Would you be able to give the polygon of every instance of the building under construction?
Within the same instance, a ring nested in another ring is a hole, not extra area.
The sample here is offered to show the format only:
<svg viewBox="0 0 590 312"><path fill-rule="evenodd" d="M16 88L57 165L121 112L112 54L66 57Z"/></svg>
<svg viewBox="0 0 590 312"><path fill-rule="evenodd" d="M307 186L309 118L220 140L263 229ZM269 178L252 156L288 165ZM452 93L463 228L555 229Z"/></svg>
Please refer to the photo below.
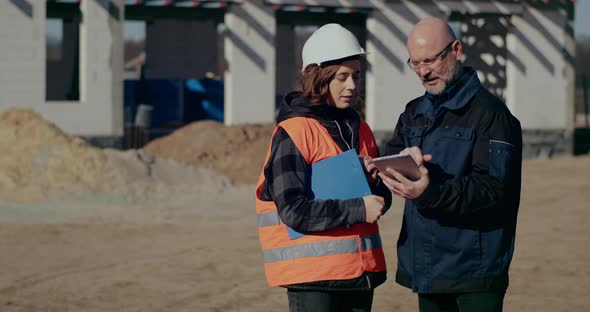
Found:
<svg viewBox="0 0 590 312"><path fill-rule="evenodd" d="M186 0L11 0L0 2L0 109L14 106L31 107L69 133L99 140L103 144L118 145L124 135L124 122L137 111L127 110L125 68L139 67L136 80L178 79L181 83L180 91L191 85L189 79L199 79L209 75L223 82L221 118L226 124L273 122L278 99L294 87L301 66L300 55L304 40L321 25L330 22L340 23L354 33L368 52L363 87L365 118L378 136L384 137L391 132L406 103L424 92L413 72L405 63L407 56L405 45L408 32L417 21L426 16L436 16L447 20L465 46L465 63L476 68L484 85L503 99L524 128L525 157L572 153L574 121L575 44L573 35L574 3L570 0L530 1L404 0L253 0L204 1ZM124 66L124 26L128 21L139 21L145 24L145 43L138 59ZM48 47L47 26L58 21L61 40L59 51ZM171 119L179 125L198 118L187 119L186 105L179 105ZM187 101L184 90L179 96L181 102Z"/></svg>

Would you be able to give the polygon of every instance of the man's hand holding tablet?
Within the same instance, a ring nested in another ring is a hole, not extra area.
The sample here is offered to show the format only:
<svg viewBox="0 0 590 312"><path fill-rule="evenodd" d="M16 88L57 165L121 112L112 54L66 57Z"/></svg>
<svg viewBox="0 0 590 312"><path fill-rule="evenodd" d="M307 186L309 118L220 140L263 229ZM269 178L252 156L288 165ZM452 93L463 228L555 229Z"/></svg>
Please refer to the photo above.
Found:
<svg viewBox="0 0 590 312"><path fill-rule="evenodd" d="M387 174L387 168L390 168L396 170L410 180L415 181L419 180L421 177L421 173L418 166L410 154L397 154L393 155L375 158L374 157L373 162L380 172Z"/></svg>

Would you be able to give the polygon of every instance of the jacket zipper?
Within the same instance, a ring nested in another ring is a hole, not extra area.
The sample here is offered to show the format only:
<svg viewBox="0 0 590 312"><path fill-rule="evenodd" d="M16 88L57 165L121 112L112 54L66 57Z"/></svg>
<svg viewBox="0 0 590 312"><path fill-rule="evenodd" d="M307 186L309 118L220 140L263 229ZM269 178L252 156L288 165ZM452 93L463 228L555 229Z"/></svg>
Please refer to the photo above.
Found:
<svg viewBox="0 0 590 312"><path fill-rule="evenodd" d="M512 147L514 147L514 145L510 143L504 141L496 140L490 140L490 143L498 143L508 145Z"/></svg>

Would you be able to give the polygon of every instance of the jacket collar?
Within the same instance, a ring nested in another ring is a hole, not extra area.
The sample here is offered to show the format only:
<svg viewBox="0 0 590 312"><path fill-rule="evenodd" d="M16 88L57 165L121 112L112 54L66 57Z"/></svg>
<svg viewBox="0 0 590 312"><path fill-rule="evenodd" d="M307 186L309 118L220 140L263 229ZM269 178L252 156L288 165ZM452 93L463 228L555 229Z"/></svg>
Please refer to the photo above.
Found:
<svg viewBox="0 0 590 312"><path fill-rule="evenodd" d="M463 73L459 79L449 86L439 95L433 95L427 92L421 98L413 114L413 119L420 115L423 115L433 119L443 108L450 110L458 110L463 108L480 89L482 87L475 70L470 67L465 67Z"/></svg>

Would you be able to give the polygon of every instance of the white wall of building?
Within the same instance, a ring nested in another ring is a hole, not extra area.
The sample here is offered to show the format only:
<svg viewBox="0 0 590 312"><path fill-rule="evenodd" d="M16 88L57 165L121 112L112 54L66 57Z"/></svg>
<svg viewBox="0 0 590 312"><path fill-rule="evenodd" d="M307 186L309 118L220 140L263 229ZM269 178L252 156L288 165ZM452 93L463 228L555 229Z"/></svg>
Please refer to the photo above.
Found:
<svg viewBox="0 0 590 312"><path fill-rule="evenodd" d="M31 107L38 107L44 104L45 98L44 88L45 84L45 73L44 69L45 59L45 3L40 1L28 1L29 6L18 7L9 1L0 1L0 109L5 109L12 106Z"/></svg>
<svg viewBox="0 0 590 312"><path fill-rule="evenodd" d="M245 1L239 5L230 5L225 17L225 23L227 27L225 35L225 56L227 64L225 75L225 100L224 120L227 125L246 123L269 122L274 120L275 102L275 53L274 40L276 29L275 15L271 6L264 4L262 0Z"/></svg>
<svg viewBox="0 0 590 312"><path fill-rule="evenodd" d="M541 10L531 7L527 7L522 16L513 16L511 20L511 26L508 31L507 40L508 51L506 101L513 114L520 120L524 129L541 129L545 130L560 129L571 129L573 125L573 98L575 69L566 55L573 57L575 53L575 45L571 36L567 34L568 19L566 13L562 10Z"/></svg>
<svg viewBox="0 0 590 312"><path fill-rule="evenodd" d="M46 16L45 1L32 1L0 2L0 39L2 46L0 54L0 109L15 106L32 108L70 134L89 136L119 136L123 135L122 82L123 54L122 23L124 19L124 0L109 1L103 0L81 1L80 7L83 16L80 34L80 101L45 102L45 26Z"/></svg>
<svg viewBox="0 0 590 312"><path fill-rule="evenodd" d="M12 106L31 107L69 133L90 136L121 136L123 127L122 70L124 1L91 0L80 3L83 18L80 34L80 100L75 102L45 102L45 1L20 0L0 2L0 110ZM572 129L574 68L571 62L575 47L573 39L567 31L569 20L565 10L546 9L541 10L525 5L524 9L511 17L506 42L508 53L506 64L506 102L514 114L520 119L524 129ZM226 64L225 81L225 124L269 122L274 120L276 53L275 43L276 25L274 9L262 0L254 0L228 5L225 17L224 47ZM426 3L405 0L392 2L374 0L369 2L376 8L370 11L367 22L368 71L366 77L366 119L375 131L391 131L406 103L424 92L416 76L406 65L407 53L405 46L407 34L415 22L428 15L435 15L445 18L447 14L436 1Z"/></svg>
<svg viewBox="0 0 590 312"><path fill-rule="evenodd" d="M414 3L407 1L403 1L393 4L388 4L376 2L377 8L372 10L367 22L368 37L367 42L367 52L368 70L366 74L366 120L374 131L393 131L399 116L409 101L423 94L424 90L416 75L406 64L408 53L406 47L407 35L415 23L420 19L440 12L434 5L424 5L418 6Z"/></svg>

